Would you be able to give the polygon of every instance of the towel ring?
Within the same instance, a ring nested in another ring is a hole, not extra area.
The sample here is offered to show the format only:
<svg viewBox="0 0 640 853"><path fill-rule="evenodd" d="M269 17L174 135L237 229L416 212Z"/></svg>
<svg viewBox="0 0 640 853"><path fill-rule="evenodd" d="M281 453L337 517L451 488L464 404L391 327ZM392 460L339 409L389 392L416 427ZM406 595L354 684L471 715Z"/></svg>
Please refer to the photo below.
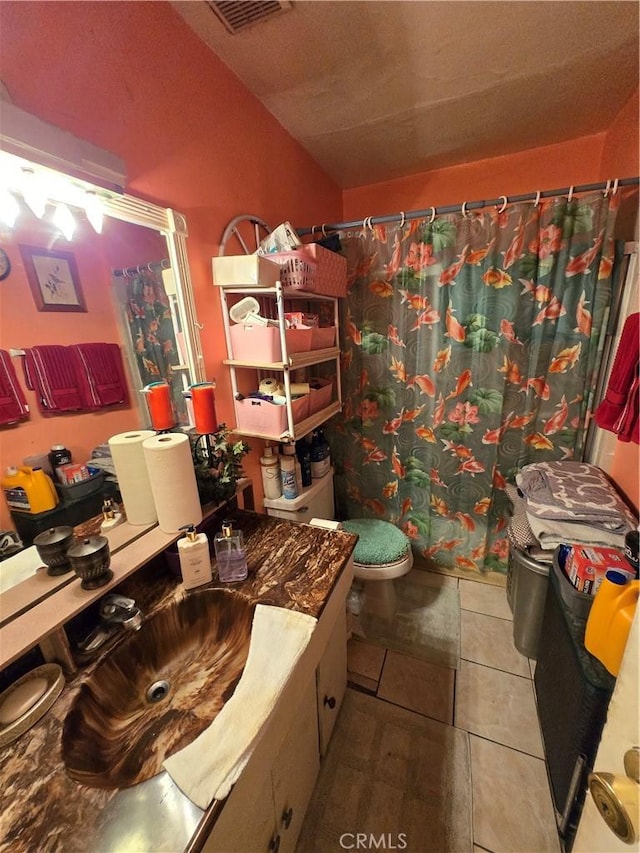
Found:
<svg viewBox="0 0 640 853"><path fill-rule="evenodd" d="M534 208L538 208L540 202L541 196L541 191L537 190L536 195L534 203Z"/></svg>
<svg viewBox="0 0 640 853"><path fill-rule="evenodd" d="M461 209L461 213L464 218L468 218L469 215L466 208L467 204L466 200L465 202L462 203Z"/></svg>
<svg viewBox="0 0 640 853"><path fill-rule="evenodd" d="M431 208L431 213L429 221L429 224L433 224L435 220L436 216L436 209L433 205Z"/></svg>
<svg viewBox="0 0 640 853"><path fill-rule="evenodd" d="M401 216L402 216L399 227L401 229L404 227L406 219L405 212L403 211L401 211Z"/></svg>
<svg viewBox="0 0 640 853"><path fill-rule="evenodd" d="M607 198L609 194L611 186L611 179L607 179L606 186L603 192L603 198Z"/></svg>
<svg viewBox="0 0 640 853"><path fill-rule="evenodd" d="M498 214L499 213L500 214L504 212L508 203L508 198L504 195L500 196L502 203L500 207L496 206Z"/></svg>

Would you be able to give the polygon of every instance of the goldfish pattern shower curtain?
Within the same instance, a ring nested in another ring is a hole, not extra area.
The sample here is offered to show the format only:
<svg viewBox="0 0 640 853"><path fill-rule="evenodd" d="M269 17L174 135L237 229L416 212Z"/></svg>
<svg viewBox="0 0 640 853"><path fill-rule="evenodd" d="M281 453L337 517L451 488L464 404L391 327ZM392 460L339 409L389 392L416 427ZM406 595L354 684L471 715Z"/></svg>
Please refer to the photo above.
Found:
<svg viewBox="0 0 640 853"><path fill-rule="evenodd" d="M615 247L613 233L618 197L599 193L570 201L563 197L509 205L502 211L488 208L389 226L375 226L339 234L347 260L349 292L342 305L342 371L344 408L330 429L338 505L343 517L376 517L396 523L410 538L415 553L457 572L507 572L508 501L504 489L522 466L532 462L580 458L600 361L601 343L611 294Z"/></svg>

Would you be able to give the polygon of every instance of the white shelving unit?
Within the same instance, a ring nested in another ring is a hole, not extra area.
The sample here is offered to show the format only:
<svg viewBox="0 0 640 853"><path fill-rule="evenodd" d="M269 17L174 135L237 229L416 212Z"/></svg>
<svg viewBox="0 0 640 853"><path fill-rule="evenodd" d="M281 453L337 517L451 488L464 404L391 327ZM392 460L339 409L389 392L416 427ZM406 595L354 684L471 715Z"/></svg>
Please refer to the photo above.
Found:
<svg viewBox="0 0 640 853"><path fill-rule="evenodd" d="M342 409L340 365L340 350L338 346L288 354L285 321L285 301L305 303L323 302L332 304L337 341L339 332L338 298L292 289L285 289L278 280L272 288L247 285L216 285L220 292L228 358L223 363L229 366L234 400L243 399L239 388L237 371L247 369L270 375L282 375L286 399L287 423L285 431L277 435L252 431L246 431L239 427L234 430L237 434L285 443L298 440L311 432ZM281 347L282 360L277 362L261 361L259 351L250 360L234 358L230 327L229 298L249 296L261 299L268 298L274 300L276 316ZM329 405L301 421L294 423L294 414L292 409L291 380L292 372L322 364L333 361L335 368L335 386L336 398Z"/></svg>

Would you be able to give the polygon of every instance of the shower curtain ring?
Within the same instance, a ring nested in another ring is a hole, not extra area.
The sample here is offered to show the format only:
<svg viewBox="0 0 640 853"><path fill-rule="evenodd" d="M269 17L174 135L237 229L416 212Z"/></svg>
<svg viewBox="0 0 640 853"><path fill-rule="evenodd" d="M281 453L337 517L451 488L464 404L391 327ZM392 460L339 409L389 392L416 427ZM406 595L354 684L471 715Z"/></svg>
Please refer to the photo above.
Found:
<svg viewBox="0 0 640 853"><path fill-rule="evenodd" d="M147 268L149 272L153 272L152 267L152 262L148 262L147 267Z"/></svg>
<svg viewBox="0 0 640 853"><path fill-rule="evenodd" d="M399 227L401 229L404 227L406 219L406 216L404 211L401 211L401 219Z"/></svg>
<svg viewBox="0 0 640 853"><path fill-rule="evenodd" d="M504 212L506 208L508 202L508 198L504 195L500 196L500 198L502 201L501 207L497 207L497 212L500 214Z"/></svg>
<svg viewBox="0 0 640 853"><path fill-rule="evenodd" d="M536 195L534 203L534 208L538 208L540 202L541 196L541 192L539 189L536 193Z"/></svg>
<svg viewBox="0 0 640 853"><path fill-rule="evenodd" d="M619 179L617 177L614 181L612 191L612 195L616 194L618 190Z"/></svg>
<svg viewBox="0 0 640 853"><path fill-rule="evenodd" d="M321 229L323 237L327 237L325 226L325 224L324 223L321 227Z"/></svg>
<svg viewBox="0 0 640 853"><path fill-rule="evenodd" d="M603 192L603 198L607 198L609 194L611 186L611 179L607 179L606 186Z"/></svg>
<svg viewBox="0 0 640 853"><path fill-rule="evenodd" d="M429 221L429 224L433 224L435 220L436 216L436 209L433 205L431 208L431 213Z"/></svg>
<svg viewBox="0 0 640 853"><path fill-rule="evenodd" d="M574 191L574 187L572 184L569 189L569 190L567 198L567 203L571 203L571 202L573 198Z"/></svg>
<svg viewBox="0 0 640 853"><path fill-rule="evenodd" d="M466 208L467 204L466 200L465 202L462 203L461 209L461 213L464 218L467 218L469 214L468 213Z"/></svg>

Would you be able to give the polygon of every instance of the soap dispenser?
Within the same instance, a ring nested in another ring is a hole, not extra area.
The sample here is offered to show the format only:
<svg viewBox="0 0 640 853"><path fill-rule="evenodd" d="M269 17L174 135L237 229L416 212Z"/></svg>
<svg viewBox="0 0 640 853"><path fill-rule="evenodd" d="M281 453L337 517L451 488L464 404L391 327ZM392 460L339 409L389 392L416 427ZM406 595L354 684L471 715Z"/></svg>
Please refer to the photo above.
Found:
<svg viewBox="0 0 640 853"><path fill-rule="evenodd" d="M110 530L124 521L123 515L119 510L117 505L112 498L105 498L102 507L103 520L101 524L100 532L103 533L106 531Z"/></svg>
<svg viewBox="0 0 640 853"><path fill-rule="evenodd" d="M222 525L222 531L215 536L214 545L220 581L227 583L245 580L248 574L246 555L242 532L234 529L231 521L225 520Z"/></svg>
<svg viewBox="0 0 640 853"><path fill-rule="evenodd" d="M179 529L187 531L185 535L177 544L181 571L184 587L190 589L206 584L212 580L211 562L207 537L205 533L197 533L194 524L189 524Z"/></svg>

